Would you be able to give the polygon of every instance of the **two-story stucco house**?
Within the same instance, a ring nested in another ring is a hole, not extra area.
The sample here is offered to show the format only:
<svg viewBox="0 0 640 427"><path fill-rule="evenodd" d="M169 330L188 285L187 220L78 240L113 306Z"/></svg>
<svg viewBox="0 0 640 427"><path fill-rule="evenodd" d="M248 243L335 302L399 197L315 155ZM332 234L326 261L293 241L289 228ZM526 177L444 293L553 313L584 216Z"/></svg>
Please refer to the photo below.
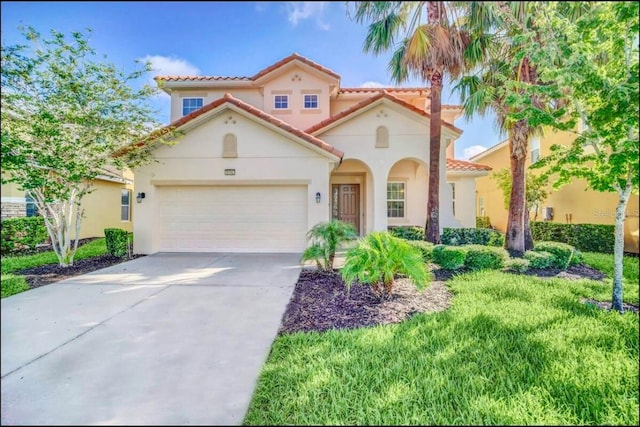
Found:
<svg viewBox="0 0 640 427"><path fill-rule="evenodd" d="M174 146L158 145L152 153L157 162L135 169L135 193L145 195L134 207L135 253L149 253L164 251L299 252L307 246L306 233L315 224L335 218L354 223L361 235L399 225L424 225L426 218L429 153L429 90L424 88L342 88L338 73L294 53L250 77L160 76L155 79L171 97L171 126L184 134ZM459 107L445 105L443 109L440 203L440 227L475 227L475 178L487 174L490 167L453 159L453 143L462 133L452 122L462 113Z"/></svg>

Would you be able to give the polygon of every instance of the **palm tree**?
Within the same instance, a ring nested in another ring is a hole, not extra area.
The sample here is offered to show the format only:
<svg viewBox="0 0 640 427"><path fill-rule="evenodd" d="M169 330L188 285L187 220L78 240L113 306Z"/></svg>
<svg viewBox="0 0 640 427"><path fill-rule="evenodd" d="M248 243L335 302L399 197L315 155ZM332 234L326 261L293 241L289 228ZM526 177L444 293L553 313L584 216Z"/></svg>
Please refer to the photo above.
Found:
<svg viewBox="0 0 640 427"><path fill-rule="evenodd" d="M415 75L430 84L430 132L429 155L429 178L425 240L434 243L439 243L439 207L441 124L441 97L443 78L447 74L452 78L459 75L464 66L463 53L469 40L465 32L459 30L454 24L447 10L447 2L435 1L405 2L385 2L365 1L355 2L355 18L357 22L370 22L364 45L364 51L379 54L394 49L388 68L395 83L401 83L407 80L411 75Z"/></svg>
<svg viewBox="0 0 640 427"><path fill-rule="evenodd" d="M507 227L504 247L514 255L522 255L525 251L533 248L528 213L526 206L525 169L529 140L533 136L542 133L542 124L531 120L531 112L548 110L552 103L543 101L544 97L538 92L532 97L530 88L540 84L535 64L526 56L521 55L516 36L534 29L535 2L467 2L464 28L474 36L465 54L470 68L473 63L473 73L461 78L455 89L460 90L465 114L468 117L477 112L483 115L490 109L496 113L498 129L509 134L510 168L512 180Z"/></svg>

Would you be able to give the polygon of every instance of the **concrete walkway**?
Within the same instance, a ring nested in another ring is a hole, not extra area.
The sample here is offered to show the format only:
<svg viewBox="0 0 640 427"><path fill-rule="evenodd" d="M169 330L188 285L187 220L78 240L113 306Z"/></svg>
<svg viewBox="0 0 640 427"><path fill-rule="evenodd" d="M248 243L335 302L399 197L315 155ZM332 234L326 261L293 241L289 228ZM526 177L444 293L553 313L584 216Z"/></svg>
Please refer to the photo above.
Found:
<svg viewBox="0 0 640 427"><path fill-rule="evenodd" d="M127 425L238 425L242 423L258 378L299 274L299 254L164 254L152 255L9 297L1 300L1 425L85 425L94 424Z"/></svg>

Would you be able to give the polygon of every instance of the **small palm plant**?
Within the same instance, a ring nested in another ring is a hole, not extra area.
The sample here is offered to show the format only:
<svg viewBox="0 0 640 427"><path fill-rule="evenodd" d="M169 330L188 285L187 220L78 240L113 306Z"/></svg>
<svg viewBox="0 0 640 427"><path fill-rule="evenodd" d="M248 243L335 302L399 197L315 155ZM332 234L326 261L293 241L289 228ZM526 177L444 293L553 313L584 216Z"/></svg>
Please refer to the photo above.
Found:
<svg viewBox="0 0 640 427"><path fill-rule="evenodd" d="M430 275L421 253L418 249L411 246L402 239L393 236L386 232L372 232L359 242L357 246L347 252L345 263L341 270L342 278L346 285L348 290L354 282L371 285L374 293L379 299L387 299L392 295L395 275L404 275L412 281L418 289L422 289L429 283Z"/></svg>
<svg viewBox="0 0 640 427"><path fill-rule="evenodd" d="M353 224L334 219L329 222L324 222L316 224L306 235L312 244L303 252L301 262L314 260L319 270L332 271L336 252L339 246L348 241L355 240L358 236L358 232Z"/></svg>

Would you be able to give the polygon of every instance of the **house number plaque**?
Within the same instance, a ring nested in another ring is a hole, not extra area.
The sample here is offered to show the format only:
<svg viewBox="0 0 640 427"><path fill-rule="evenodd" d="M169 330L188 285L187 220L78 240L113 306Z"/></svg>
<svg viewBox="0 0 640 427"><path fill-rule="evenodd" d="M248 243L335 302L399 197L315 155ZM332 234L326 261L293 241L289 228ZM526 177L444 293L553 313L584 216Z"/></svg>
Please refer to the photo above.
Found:
<svg viewBox="0 0 640 427"><path fill-rule="evenodd" d="M224 175L236 175L236 170L234 169L225 169L224 171Z"/></svg>

